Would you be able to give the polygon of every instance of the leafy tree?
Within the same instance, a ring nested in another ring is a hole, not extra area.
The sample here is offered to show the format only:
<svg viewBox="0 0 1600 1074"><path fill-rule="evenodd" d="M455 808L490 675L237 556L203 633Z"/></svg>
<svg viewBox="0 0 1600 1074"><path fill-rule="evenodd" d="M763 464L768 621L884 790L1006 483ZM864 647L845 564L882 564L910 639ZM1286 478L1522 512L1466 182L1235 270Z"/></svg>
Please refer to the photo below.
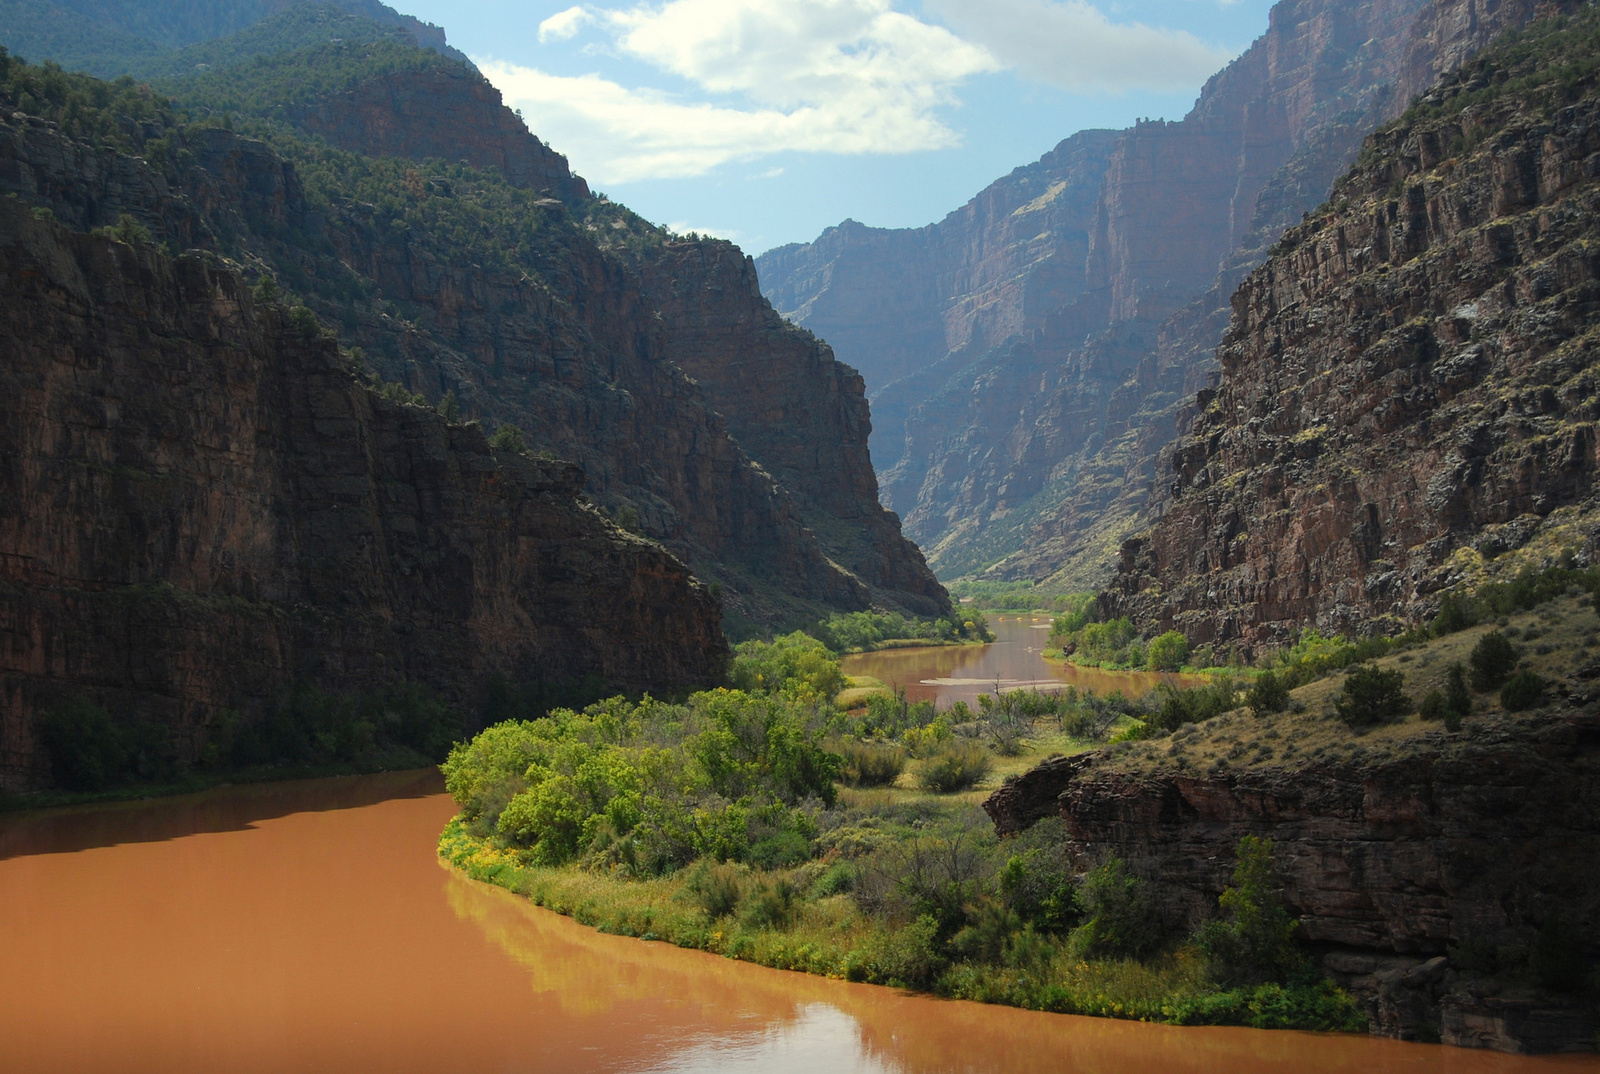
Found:
<svg viewBox="0 0 1600 1074"><path fill-rule="evenodd" d="M1305 966L1307 960L1294 941L1298 923L1289 916L1271 882L1273 840L1247 835L1239 840L1232 885L1225 889L1219 901L1225 919L1208 923L1197 935L1197 942L1205 956L1212 976L1220 983L1232 987L1283 981Z"/></svg>
<svg viewBox="0 0 1600 1074"><path fill-rule="evenodd" d="M1183 633L1172 629L1151 640L1147 648L1147 667L1153 671L1175 671L1182 667L1189 655L1189 646L1187 638Z"/></svg>
<svg viewBox="0 0 1600 1074"><path fill-rule="evenodd" d="M1373 665L1364 665L1351 672L1345 680L1341 695L1334 699L1335 709L1342 720L1352 727L1365 727L1399 718L1413 710L1413 702L1404 692L1404 675L1398 671L1385 671Z"/></svg>
<svg viewBox="0 0 1600 1074"><path fill-rule="evenodd" d="M1289 704L1289 690L1275 672L1269 669L1261 672L1252 684L1247 696L1246 703L1258 714L1282 712Z"/></svg>
<svg viewBox="0 0 1600 1074"><path fill-rule="evenodd" d="M1471 666L1471 684L1473 689L1480 692L1487 692L1500 688L1518 664L1519 656L1514 646L1504 634L1497 630L1482 637L1472 651L1469 661Z"/></svg>
<svg viewBox="0 0 1600 1074"><path fill-rule="evenodd" d="M489 448L498 453L524 453L527 449L526 441L522 430L513 423L505 422L500 425L492 436L488 438Z"/></svg>
<svg viewBox="0 0 1600 1074"><path fill-rule="evenodd" d="M1162 931L1147 882L1127 872L1125 862L1113 855L1103 864L1086 875L1076 891L1077 908L1086 920L1072 932L1072 947L1082 955L1092 957L1141 957L1153 951L1161 941Z"/></svg>
<svg viewBox="0 0 1600 1074"><path fill-rule="evenodd" d="M794 697L805 695L824 700L830 699L847 685L838 660L822 643L802 632L797 631L768 643L757 640L744 642L737 646L729 672L730 682L737 689L758 693L779 693Z"/></svg>

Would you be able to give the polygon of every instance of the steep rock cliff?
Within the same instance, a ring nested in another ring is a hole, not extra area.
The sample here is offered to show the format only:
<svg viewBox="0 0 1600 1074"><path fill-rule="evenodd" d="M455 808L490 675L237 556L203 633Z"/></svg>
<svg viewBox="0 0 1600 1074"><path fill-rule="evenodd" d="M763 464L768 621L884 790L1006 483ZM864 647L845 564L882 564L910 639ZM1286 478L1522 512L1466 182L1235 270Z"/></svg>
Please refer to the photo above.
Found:
<svg viewBox="0 0 1600 1074"><path fill-rule="evenodd" d="M1473 0L1401 0L1377 5L1338 0L1288 0L1273 7L1267 34L1207 84L1193 111L1180 123L1145 123L1115 136L1092 202L1088 252L1080 264L1049 263L1056 277L1039 280L1031 320L1008 322L1014 335L965 350L927 351L928 308L960 305L961 295L931 285L955 277L899 263L905 256L936 257L937 248L894 237L921 233L874 232L869 256L886 270L890 293L854 283L863 228L838 229L812 245L764 254L761 273L779 308L828 336L842 355L865 370L881 429L874 442L885 497L943 575L985 570L987 578L1028 578L1078 590L1103 584L1115 568L1117 545L1165 509L1164 452L1193 416L1188 402L1215 371L1213 352L1228 317L1228 295L1285 229L1323 199L1330 183L1348 166L1366 133L1409 101L1411 72L1446 70L1503 29L1523 24L1543 7L1510 3L1477 12ZM874 360L857 352L896 334L906 348L923 350L923 367L889 384L874 381ZM850 308L870 310L874 332L857 337L836 280L854 287ZM904 445L886 446L892 422L904 418Z"/></svg>
<svg viewBox="0 0 1600 1074"><path fill-rule="evenodd" d="M793 497L798 512L829 558L868 588L873 603L930 617L949 613L948 601L915 546L901 536L897 520L878 503L876 479L867 448L872 423L860 374L835 360L827 344L781 319L761 295L753 261L728 242L672 242L648 251L643 261L645 295L666 323L666 357L696 381L741 448Z"/></svg>
<svg viewBox="0 0 1600 1074"><path fill-rule="evenodd" d="M314 683L339 692L405 681L425 683L458 703L476 704L490 675L549 683L593 674L621 688L671 690L714 681L726 656L716 601L662 547L623 532L578 497L583 475L571 465L491 452L477 427L447 424L433 409L383 400L351 371L331 339L310 335L278 306L257 304L242 279L198 252L172 260L151 246L73 234L14 199L0 199L0 336L6 404L0 421L0 789L30 789L48 775L37 737L38 713L77 695L94 698L122 721L155 722L181 762L193 762L230 712L257 719L292 687Z"/></svg>
<svg viewBox="0 0 1600 1074"><path fill-rule="evenodd" d="M1326 213L1286 234L1278 252L1234 296L1234 317L1219 353L1224 373L1219 388L1202 392L1193 431L1175 449L1172 505L1150 535L1125 545L1121 570L1105 599L1108 609L1186 631L1197 640L1280 643L1311 623L1325 630L1362 631L1415 621L1431 609L1428 595L1460 579L1473 551L1510 523L1522 544L1560 507L1581 507L1595 495L1600 456L1594 339L1600 324L1595 258L1600 102L1587 87L1498 92L1494 84L1533 78L1567 60L1567 32L1543 23L1541 58L1496 52L1464 69L1436 92L1442 103L1376 135Z"/></svg>

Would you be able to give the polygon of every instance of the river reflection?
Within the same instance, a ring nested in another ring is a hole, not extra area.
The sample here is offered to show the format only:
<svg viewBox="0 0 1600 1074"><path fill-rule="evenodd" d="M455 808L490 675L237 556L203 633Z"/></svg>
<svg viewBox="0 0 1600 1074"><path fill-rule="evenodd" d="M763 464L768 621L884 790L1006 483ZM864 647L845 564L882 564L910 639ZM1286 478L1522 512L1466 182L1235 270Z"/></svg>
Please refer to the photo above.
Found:
<svg viewBox="0 0 1600 1074"><path fill-rule="evenodd" d="M7 1072L391 1071L770 1072L1085 1072L1289 1070L1490 1074L1598 1068L1594 1060L1536 1060L1350 1037L1163 1027L1046 1015L899 994L891 990L763 969L657 943L604 936L441 867L433 849L438 831L454 810L433 772L221 790L198 796L112 807L0 817L0 909L0 1068Z"/></svg>
<svg viewBox="0 0 1600 1074"><path fill-rule="evenodd" d="M1146 672L1115 672L1044 660L1042 653L1048 639L1051 620L1045 616L1006 616L989 622L997 641L983 646L944 646L897 649L847 656L841 662L846 675L875 677L890 687L903 687L911 700L934 700L947 704L962 699L973 705L978 694L1003 690L1036 688L1049 691L1071 685L1103 695L1119 690L1131 697L1139 696L1164 681L1198 683L1199 677Z"/></svg>

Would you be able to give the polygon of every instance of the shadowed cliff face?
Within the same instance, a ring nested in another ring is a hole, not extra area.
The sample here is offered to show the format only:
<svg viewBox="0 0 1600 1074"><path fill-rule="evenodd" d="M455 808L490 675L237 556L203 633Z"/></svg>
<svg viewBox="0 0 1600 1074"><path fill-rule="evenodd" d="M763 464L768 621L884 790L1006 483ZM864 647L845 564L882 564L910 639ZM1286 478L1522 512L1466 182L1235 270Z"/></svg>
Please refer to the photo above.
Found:
<svg viewBox="0 0 1600 1074"><path fill-rule="evenodd" d="M1414 73L1445 70L1504 28L1527 22L1534 5L1503 4L1480 12L1471 0L1397 1L1286 0L1273 8L1268 33L1207 84L1193 111L1180 123L1148 123L1119 134L1092 132L1102 150L1069 177L1059 161L1075 142L997 184L961 212L923 231L888 232L841 225L809 246L782 248L759 259L764 283L779 309L828 337L842 356L864 370L880 421L874 447L885 497L945 576L982 569L992 578L1030 578L1069 588L1097 588L1114 571L1119 543L1162 511L1164 451L1191 418L1186 403L1215 371L1213 352L1228 318L1228 296L1281 233L1321 200L1372 128L1404 107ZM1008 228L982 209L1031 176L1080 207L1039 230L1040 242L1054 241L1055 257L986 260L1006 269L1008 292L1029 295L1025 316L992 318L998 335L943 333L933 327L964 323L957 312L984 303L941 251L1027 248L998 242ZM882 266L882 283L861 281ZM889 445L903 419L903 444Z"/></svg>
<svg viewBox="0 0 1600 1074"><path fill-rule="evenodd" d="M1234 317L1219 353L1224 374L1217 390L1202 392L1193 431L1175 447L1176 492L1153 533L1124 547L1121 571L1104 599L1109 609L1187 631L1195 640L1238 641L1248 648L1285 641L1309 623L1326 630L1359 631L1414 622L1433 608L1427 596L1460 579L1480 558L1527 542L1545 525L1568 525L1592 511L1599 460L1595 382L1596 262L1600 100L1589 94L1564 107L1512 93L1378 133L1326 212L1286 234L1278 253L1235 293ZM1446 101L1495 77L1475 64L1435 92Z"/></svg>
<svg viewBox="0 0 1600 1074"><path fill-rule="evenodd" d="M33 725L38 711L84 693L127 720L154 721L170 736L180 761L190 762L228 711L256 717L294 684L351 692L406 680L428 684L458 703L476 704L490 675L551 682L595 675L620 688L674 690L714 681L726 656L716 601L659 545L625 534L577 497L583 475L570 465L491 452L477 427L447 424L430 408L398 405L378 397L347 368L331 339L310 338L275 306L257 305L238 276L197 254L170 260L153 249L70 233L13 200L0 200L0 348L6 405L0 418L0 619L7 642L0 653L0 787L26 790L45 776Z"/></svg>
<svg viewBox="0 0 1600 1074"><path fill-rule="evenodd" d="M171 156L157 165L78 145L41 121L0 122L0 187L49 206L76 228L112 224L127 211L176 248L217 248L278 276L383 378L437 401L452 392L467 418L520 426L530 447L581 465L588 491L609 513L630 519L726 592L732 628L740 633L798 625L831 612L879 606L927 615L948 613L949 601L891 515L881 509L864 443L869 426L860 380L814 340L783 325L746 278L723 287L724 260L747 273L743 258L725 244L673 244L670 273L652 273L642 251L661 247L663 236L616 205L589 197L582 181L519 124L477 73L441 61L367 82L292 111L299 122L340 144L374 154L460 158L465 166L377 162L351 169L393 175L375 205L326 180L309 193L293 162L264 144L218 129L191 128L170 133ZM774 405L802 428L813 453L794 453L795 435L770 429ZM488 227L506 239L493 249L464 246Z"/></svg>
<svg viewBox="0 0 1600 1074"><path fill-rule="evenodd" d="M947 598L914 546L900 536L897 518L880 506L868 446L871 421L860 374L835 360L827 344L783 320L760 295L754 262L729 243L674 241L647 253L642 262L646 296L666 322L666 357L696 381L738 444L790 494L801 517L831 561L842 566L867 589L874 604L898 606L925 617L948 614Z"/></svg>

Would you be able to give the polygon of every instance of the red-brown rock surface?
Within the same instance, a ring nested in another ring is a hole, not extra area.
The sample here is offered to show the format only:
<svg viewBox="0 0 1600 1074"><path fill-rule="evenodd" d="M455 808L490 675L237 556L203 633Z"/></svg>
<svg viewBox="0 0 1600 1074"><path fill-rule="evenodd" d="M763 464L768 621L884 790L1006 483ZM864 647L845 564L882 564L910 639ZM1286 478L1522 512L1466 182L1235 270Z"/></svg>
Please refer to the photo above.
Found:
<svg viewBox="0 0 1600 1074"><path fill-rule="evenodd" d="M1428 595L1460 578L1469 544L1493 554L1529 540L1552 513L1592 498L1600 466L1593 340L1600 323L1596 261L1600 99L1591 94L1564 108L1509 93L1378 133L1325 214L1287 233L1277 253L1235 293L1233 319L1219 353L1224 373L1218 389L1202 392L1194 429L1175 449L1176 491L1166 513L1148 537L1129 543L1105 604L1152 628L1177 626L1199 642L1282 643L1307 625L1348 632L1413 622L1431 609ZM1439 92L1445 100L1488 84L1499 68L1473 64Z"/></svg>
<svg viewBox="0 0 1600 1074"><path fill-rule="evenodd" d="M189 762L229 710L255 718L292 686L314 683L341 692L407 680L428 684L460 704L476 703L490 675L551 682L591 675L634 689L670 690L715 680L725 655L716 601L659 545L625 534L578 498L583 475L567 464L492 453L476 427L446 424L432 409L383 400L350 371L332 339L310 339L275 307L256 304L241 279L197 254L172 260L153 249L68 232L15 201L0 201L0 376L7 401L0 417L0 787L26 790L45 778L33 718L43 708L86 693L125 720L155 721Z"/></svg>

